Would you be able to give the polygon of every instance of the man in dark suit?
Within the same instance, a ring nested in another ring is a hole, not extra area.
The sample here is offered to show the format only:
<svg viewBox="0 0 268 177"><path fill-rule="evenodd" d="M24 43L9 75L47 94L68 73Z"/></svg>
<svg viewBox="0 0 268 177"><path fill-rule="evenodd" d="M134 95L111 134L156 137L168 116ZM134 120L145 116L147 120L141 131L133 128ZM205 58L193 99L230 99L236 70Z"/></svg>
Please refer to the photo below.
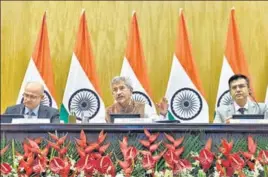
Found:
<svg viewBox="0 0 268 177"><path fill-rule="evenodd" d="M4 114L22 114L29 118L35 117L40 118L49 118L51 123L60 123L59 114L58 110L54 108L46 106L41 104L41 102L44 97L44 86L38 82L30 82L26 84L25 89L23 95L23 104L20 104L12 106L7 108Z"/></svg>
<svg viewBox="0 0 268 177"><path fill-rule="evenodd" d="M266 104L262 103L255 103L257 102L251 100L250 95L251 97L251 92L249 80L246 76L241 74L236 74L238 75L234 75L228 80L230 93L233 99L233 102L229 105L223 105L219 107L216 111L215 120L214 118L214 123L230 123L230 120L234 114L262 114L267 115L268 113L268 107Z"/></svg>

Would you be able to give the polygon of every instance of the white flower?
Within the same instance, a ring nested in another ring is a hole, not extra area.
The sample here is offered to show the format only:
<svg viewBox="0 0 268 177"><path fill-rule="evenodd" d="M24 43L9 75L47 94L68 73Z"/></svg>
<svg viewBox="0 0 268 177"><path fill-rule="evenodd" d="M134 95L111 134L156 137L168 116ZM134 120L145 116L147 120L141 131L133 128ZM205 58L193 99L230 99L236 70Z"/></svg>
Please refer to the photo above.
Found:
<svg viewBox="0 0 268 177"><path fill-rule="evenodd" d="M191 151L190 154L194 157L198 157L200 155L196 152Z"/></svg>
<svg viewBox="0 0 268 177"><path fill-rule="evenodd" d="M115 176L118 177L123 177L125 176L121 173L119 173Z"/></svg>
<svg viewBox="0 0 268 177"><path fill-rule="evenodd" d="M194 166L199 166L200 163L197 159L196 161L191 164Z"/></svg>
<svg viewBox="0 0 268 177"><path fill-rule="evenodd" d="M161 170L160 172L156 171L154 174L155 177L164 177L164 174Z"/></svg>
<svg viewBox="0 0 268 177"><path fill-rule="evenodd" d="M220 173L219 175L218 171L215 170L214 175L213 173L213 177L220 177ZM216 169L216 168L215 167L215 169Z"/></svg>

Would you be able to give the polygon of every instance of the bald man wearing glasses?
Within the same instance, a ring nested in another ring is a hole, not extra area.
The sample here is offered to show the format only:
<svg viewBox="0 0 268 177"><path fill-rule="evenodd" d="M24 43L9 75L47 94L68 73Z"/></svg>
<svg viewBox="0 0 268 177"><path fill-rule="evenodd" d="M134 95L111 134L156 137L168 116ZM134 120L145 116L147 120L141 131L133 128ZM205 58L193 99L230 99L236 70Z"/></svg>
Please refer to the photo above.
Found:
<svg viewBox="0 0 268 177"><path fill-rule="evenodd" d="M41 102L44 97L44 86L38 82L28 82L25 87L25 89L23 95L23 102L24 103L13 106L7 108L4 114L22 114L29 118L37 117L38 118L49 118L51 123L60 123L59 114L58 110L54 108L46 106L41 104Z"/></svg>

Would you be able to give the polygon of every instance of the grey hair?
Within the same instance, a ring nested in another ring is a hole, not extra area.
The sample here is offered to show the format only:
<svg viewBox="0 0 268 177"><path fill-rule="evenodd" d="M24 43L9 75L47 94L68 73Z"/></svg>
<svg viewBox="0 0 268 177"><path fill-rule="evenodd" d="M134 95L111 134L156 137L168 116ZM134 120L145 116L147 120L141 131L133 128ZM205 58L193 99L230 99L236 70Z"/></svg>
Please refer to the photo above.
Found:
<svg viewBox="0 0 268 177"><path fill-rule="evenodd" d="M112 86L113 85L122 81L123 83L124 81L124 83L131 91L132 93L133 89L132 83L130 78L125 76L116 76L112 79L111 84L111 88Z"/></svg>
<svg viewBox="0 0 268 177"><path fill-rule="evenodd" d="M45 91L44 92L45 88L44 90L44 85L37 81L30 81L26 83L25 88L30 84L33 84L41 86L40 87L41 94L44 95Z"/></svg>

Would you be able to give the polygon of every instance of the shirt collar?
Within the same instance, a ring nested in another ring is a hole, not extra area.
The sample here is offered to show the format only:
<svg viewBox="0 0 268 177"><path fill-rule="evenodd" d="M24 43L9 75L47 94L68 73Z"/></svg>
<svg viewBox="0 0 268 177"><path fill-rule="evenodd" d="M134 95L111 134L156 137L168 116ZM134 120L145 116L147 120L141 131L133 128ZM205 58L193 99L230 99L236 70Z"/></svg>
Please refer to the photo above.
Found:
<svg viewBox="0 0 268 177"><path fill-rule="evenodd" d="M40 105L37 106L37 107L32 110L32 112L34 112L37 117L38 115L38 113ZM26 114L31 110L29 108L25 107L25 114Z"/></svg>
<svg viewBox="0 0 268 177"><path fill-rule="evenodd" d="M244 109L248 110L248 100L247 103L243 106L245 107L240 107L234 100L234 105L235 111L237 111L241 108L246 108Z"/></svg>

